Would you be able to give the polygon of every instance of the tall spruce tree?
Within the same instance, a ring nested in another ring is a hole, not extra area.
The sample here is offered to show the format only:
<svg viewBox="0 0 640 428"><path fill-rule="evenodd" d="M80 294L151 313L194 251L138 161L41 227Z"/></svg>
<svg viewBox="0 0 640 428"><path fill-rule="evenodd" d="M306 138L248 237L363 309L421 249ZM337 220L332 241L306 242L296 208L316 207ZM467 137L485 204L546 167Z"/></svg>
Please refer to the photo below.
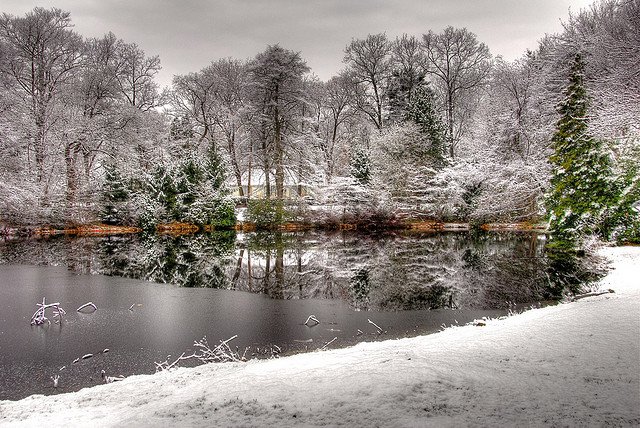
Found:
<svg viewBox="0 0 640 428"><path fill-rule="evenodd" d="M115 163L108 163L104 165L105 175L101 198L102 208L100 215L102 221L107 224L116 225L121 225L127 223L130 219L130 213L126 210L126 205L130 197L130 190L128 184Z"/></svg>
<svg viewBox="0 0 640 428"><path fill-rule="evenodd" d="M572 66L568 85L558 109L561 116L556 126L556 131L552 139L553 153L549 159L554 168L551 180L551 190L546 202L550 215L550 229L552 236L552 246L560 248L572 248L579 244L580 238L590 234L597 234L607 238L608 232L605 219L607 208L614 203L617 193L612 183L609 157L602 150L602 143L591 135L588 128L588 98L584 82L584 71L585 67L582 57L578 53Z"/></svg>
<svg viewBox="0 0 640 428"><path fill-rule="evenodd" d="M446 127L442 121L435 108L435 92L426 84L420 84L413 89L411 97L408 102L408 106L404 119L412 122L418 125L420 132L429 139L429 146L428 153L431 159L431 165L437 168L443 168L446 164L446 149L445 145L446 133Z"/></svg>

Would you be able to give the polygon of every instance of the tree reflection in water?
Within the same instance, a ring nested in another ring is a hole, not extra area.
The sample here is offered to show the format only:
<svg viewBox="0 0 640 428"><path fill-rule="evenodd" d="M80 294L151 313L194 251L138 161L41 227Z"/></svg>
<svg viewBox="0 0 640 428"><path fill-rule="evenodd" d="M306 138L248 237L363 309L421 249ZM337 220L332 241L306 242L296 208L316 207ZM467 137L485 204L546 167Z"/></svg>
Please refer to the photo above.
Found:
<svg viewBox="0 0 640 428"><path fill-rule="evenodd" d="M94 273L133 278L188 287L207 287L261 293L275 299L342 299L358 310L400 310L453 308L476 309L503 309L519 304L528 304L558 298L562 293L564 281L580 269L579 263L565 264L558 271L558 263L551 263L544 255L544 236L530 233L437 233L390 233L375 235L350 232L260 233L237 234L233 230L181 236L158 235L63 238L4 242L0 259L1 263L52 265L64 264L76 273Z"/></svg>

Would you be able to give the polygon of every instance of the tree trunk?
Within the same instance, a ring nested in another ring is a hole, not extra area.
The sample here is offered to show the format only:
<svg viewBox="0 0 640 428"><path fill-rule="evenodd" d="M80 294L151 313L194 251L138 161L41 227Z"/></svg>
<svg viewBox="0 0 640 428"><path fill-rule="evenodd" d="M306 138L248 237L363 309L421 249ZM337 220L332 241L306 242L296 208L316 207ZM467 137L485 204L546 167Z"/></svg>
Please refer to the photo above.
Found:
<svg viewBox="0 0 640 428"><path fill-rule="evenodd" d="M241 273L242 267L242 263L244 255L244 249L240 249L240 254L237 261L236 266L233 277L231 282L233 290L237 289L237 283Z"/></svg>
<svg viewBox="0 0 640 428"><path fill-rule="evenodd" d="M275 123L274 134L275 166L275 176L276 194L276 198L280 200L284 199L284 175L283 156L283 152L281 130L281 125L277 105L274 111L274 117Z"/></svg>
<svg viewBox="0 0 640 428"><path fill-rule="evenodd" d="M453 95L449 92L447 102L447 116L449 136L448 135L449 143L450 155L451 159L454 159L454 120L453 113L454 115Z"/></svg>
<svg viewBox="0 0 640 428"><path fill-rule="evenodd" d="M272 292L271 297L280 299L284 298L284 292L283 292L285 284L284 265L284 245L282 241L282 236L280 232L276 236L276 250L275 273L276 276L275 281L275 287Z"/></svg>
<svg viewBox="0 0 640 428"><path fill-rule="evenodd" d="M81 146L78 141L74 141L65 145L65 152L66 180L67 189L66 194L66 201L67 217L72 218L77 214L74 209L77 201L78 182L77 159Z"/></svg>
<svg viewBox="0 0 640 428"><path fill-rule="evenodd" d="M36 130L36 134L34 144L35 159L36 163L37 180L40 184L44 179L45 164L46 150L46 137L45 114L44 109L38 109L35 120Z"/></svg>

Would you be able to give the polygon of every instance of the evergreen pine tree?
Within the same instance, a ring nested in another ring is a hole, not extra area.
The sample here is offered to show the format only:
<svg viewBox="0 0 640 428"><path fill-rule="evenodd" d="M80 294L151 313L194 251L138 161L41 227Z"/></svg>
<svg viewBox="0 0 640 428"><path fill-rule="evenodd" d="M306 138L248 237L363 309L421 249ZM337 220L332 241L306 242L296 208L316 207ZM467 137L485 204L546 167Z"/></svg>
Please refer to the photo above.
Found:
<svg viewBox="0 0 640 428"><path fill-rule="evenodd" d="M443 167L446 163L445 156L446 151L445 144L445 138L446 128L436 111L434 104L435 95L432 89L427 85L419 85L413 91L405 116L405 120L413 122L418 125L421 132L429 141L429 156L432 158L433 166L439 168Z"/></svg>
<svg viewBox="0 0 640 428"><path fill-rule="evenodd" d="M361 185L365 185L369 184L371 177L371 162L370 158L369 153L360 147L356 147L353 151L351 156L350 165L350 172L351 176L358 180Z"/></svg>
<svg viewBox="0 0 640 428"><path fill-rule="evenodd" d="M388 116L387 121L392 124L401 122L405 120L405 116L413 94L413 89L418 86L423 84L422 80L425 76L418 76L414 74L403 72L398 70L394 70L389 81L389 85L386 93L388 101Z"/></svg>
<svg viewBox="0 0 640 428"><path fill-rule="evenodd" d="M102 203L101 220L107 224L115 225L125 223L128 219L128 214L125 208L126 203L129 199L129 189L116 165L107 163L104 167L105 171L105 177L102 192Z"/></svg>
<svg viewBox="0 0 640 428"><path fill-rule="evenodd" d="M565 97L559 106L560 117L552 141L553 153L549 159L554 168L551 180L551 191L547 199L547 205L550 215L550 229L553 239L552 244L560 248L574 248L582 236L596 233L606 238L608 234L603 221L608 207L614 203L616 192L611 180L611 168L608 156L602 153L602 143L591 135L588 128L588 99L584 83L584 63L580 55L576 55L571 71L569 84L565 92Z"/></svg>

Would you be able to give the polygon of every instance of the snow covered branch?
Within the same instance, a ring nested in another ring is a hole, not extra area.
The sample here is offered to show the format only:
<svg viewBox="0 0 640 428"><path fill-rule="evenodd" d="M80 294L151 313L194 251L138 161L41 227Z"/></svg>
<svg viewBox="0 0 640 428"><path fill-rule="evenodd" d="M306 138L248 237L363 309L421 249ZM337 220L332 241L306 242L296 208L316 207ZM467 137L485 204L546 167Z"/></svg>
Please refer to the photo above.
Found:
<svg viewBox="0 0 640 428"><path fill-rule="evenodd" d="M314 326L320 324L320 321L314 316L316 315L310 315L305 322L304 325L309 326ZM315 324L309 325L309 324L311 322Z"/></svg>
<svg viewBox="0 0 640 428"><path fill-rule="evenodd" d="M48 304L45 303L45 299L44 297L42 303L37 303L38 309L33 315L31 319L31 325L41 325L45 323L50 323L49 319L45 316L46 308L53 308L53 317L57 318L56 323L62 322L62 318L66 313L60 306L59 302Z"/></svg>
<svg viewBox="0 0 640 428"><path fill-rule="evenodd" d="M97 310L97 306L92 302L88 302L80 306L77 310L77 312L82 312L84 309L89 308L93 308L92 312L96 310Z"/></svg>
<svg viewBox="0 0 640 428"><path fill-rule="evenodd" d="M374 322L369 319L367 319L368 323L372 324L378 331L378 334L382 334L384 332L382 328Z"/></svg>
<svg viewBox="0 0 640 428"><path fill-rule="evenodd" d="M207 342L206 336L202 339L193 343L196 350L193 354L189 355L182 353L177 359L170 363L166 360L160 363L156 362L156 372L169 370L177 366L180 361L196 359L202 363L223 362L235 362L246 361L245 355L247 351L242 355L230 348L229 343L239 336L235 335L230 338L219 342L221 343L212 349Z"/></svg>

